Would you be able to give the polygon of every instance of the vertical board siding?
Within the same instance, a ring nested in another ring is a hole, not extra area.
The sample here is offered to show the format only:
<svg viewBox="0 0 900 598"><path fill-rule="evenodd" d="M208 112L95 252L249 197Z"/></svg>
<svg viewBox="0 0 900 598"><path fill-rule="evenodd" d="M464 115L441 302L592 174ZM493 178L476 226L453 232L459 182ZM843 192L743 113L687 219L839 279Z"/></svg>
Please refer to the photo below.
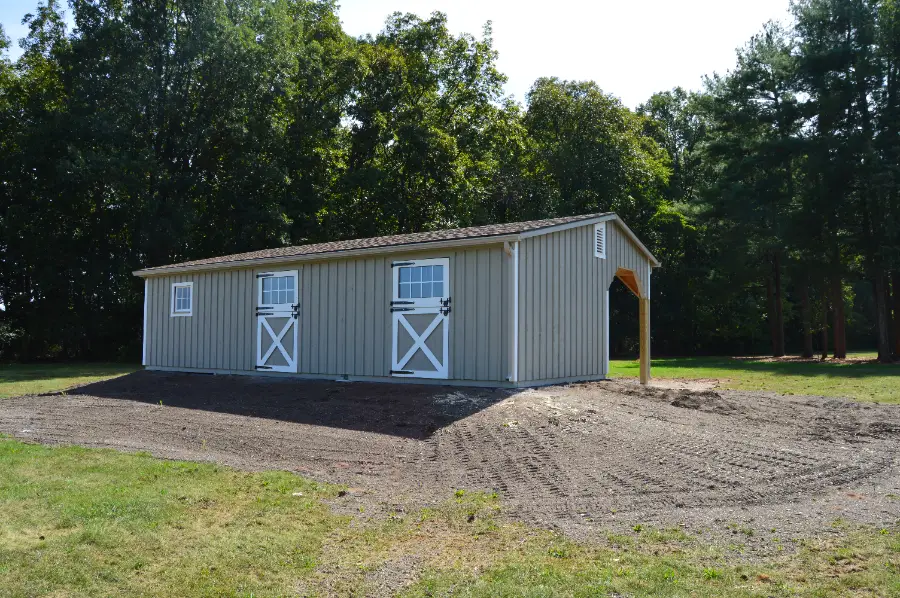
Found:
<svg viewBox="0 0 900 598"><path fill-rule="evenodd" d="M249 269L153 277L148 279L147 365L164 367L239 370L252 370L255 362L249 335L255 324L250 294L255 280ZM170 317L172 284L177 282L193 282L192 316Z"/></svg>
<svg viewBox="0 0 900 598"><path fill-rule="evenodd" d="M605 260L594 257L594 225L586 225L554 233L532 237L520 242L519 321L519 380L523 382L602 375L606 354L604 320L608 289L619 267L634 271L643 295L649 291L647 276L649 261L621 230L615 221L608 221L606 233L607 252Z"/></svg>
<svg viewBox="0 0 900 598"><path fill-rule="evenodd" d="M300 312L298 347L298 373L314 375L388 377L391 363L391 321L392 261L438 257L450 258L450 294L452 298L449 362L450 379L503 382L511 373L512 262L501 244L477 247L282 265L266 269L237 269L150 277L147 286L147 365L160 367L254 371L257 346L256 301L257 273L274 270L298 270ZM560 293L544 288L539 299L520 292L520 345L539 346L542 339L553 341L539 359L520 350L520 380L535 366L556 358L553 367L543 366L545 376L566 364L572 372L579 368L568 364L580 350L563 345L573 331L581 331L581 323L569 321ZM171 284L193 281L193 316L170 317ZM548 269L531 258L532 242L520 244L519 278L522 289L540 279ZM538 237L540 255L553 256L562 240ZM525 326L524 321L531 312L544 318L539 326ZM578 252L569 247L569 261ZM569 332L559 336L560 326ZM543 328L552 323L551 332ZM558 311L550 314L544 307Z"/></svg>

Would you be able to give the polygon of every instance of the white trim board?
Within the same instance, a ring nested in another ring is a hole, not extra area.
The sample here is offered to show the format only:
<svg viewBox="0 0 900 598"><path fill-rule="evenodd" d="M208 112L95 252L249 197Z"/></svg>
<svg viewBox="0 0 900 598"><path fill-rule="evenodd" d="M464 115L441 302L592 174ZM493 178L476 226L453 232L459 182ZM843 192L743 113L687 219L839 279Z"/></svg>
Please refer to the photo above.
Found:
<svg viewBox="0 0 900 598"><path fill-rule="evenodd" d="M547 234L550 234L584 226L598 224L596 223L616 220L618 217L614 214L605 214L605 215L558 225L526 231L518 235L520 239L526 239Z"/></svg>
<svg viewBox="0 0 900 598"><path fill-rule="evenodd" d="M510 380L513 384L518 382L518 362L519 324L519 242L517 241L512 244L513 276L512 292L513 308L513 323L512 330L513 334L512 347L512 364Z"/></svg>
<svg viewBox="0 0 900 598"><path fill-rule="evenodd" d="M285 372L246 370L221 370L205 368L183 368L167 366L147 366L146 371L178 372L190 374L219 375L237 375L267 377L301 380L329 380L337 382L367 382L395 384L429 384L439 386L445 386L522 389L561 384L598 381L607 380L605 376L600 375L590 376L581 376L520 382L514 384L507 381L485 381L461 379L441 379L365 376L353 376L339 377L334 375L308 374Z"/></svg>
<svg viewBox="0 0 900 598"><path fill-rule="evenodd" d="M603 312L603 324L604 328L603 333L603 340L604 356L602 368L602 374L607 377L609 373L610 357L610 347L609 330L610 326L609 307L609 292L608 288L605 292L605 300Z"/></svg>
<svg viewBox="0 0 900 598"><path fill-rule="evenodd" d="M149 280L145 278L144 285L143 319L142 346L142 365L147 366L147 352L148 340L147 336L148 326L148 296Z"/></svg>

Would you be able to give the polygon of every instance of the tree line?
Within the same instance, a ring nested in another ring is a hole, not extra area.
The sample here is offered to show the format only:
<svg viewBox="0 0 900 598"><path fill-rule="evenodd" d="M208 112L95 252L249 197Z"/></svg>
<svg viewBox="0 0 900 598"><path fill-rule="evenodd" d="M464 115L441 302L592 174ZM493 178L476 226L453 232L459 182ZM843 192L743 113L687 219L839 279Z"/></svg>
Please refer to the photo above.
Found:
<svg viewBox="0 0 900 598"><path fill-rule="evenodd" d="M142 267L276 246L606 211L617 211L664 263L654 274L653 343L657 354L756 353L846 356L847 347L876 348L884 362L900 351L900 14L896 0L798 0L790 26L770 22L738 52L731 71L706 78L702 91L665 90L632 111L595 83L540 78L522 103L504 95L489 23L480 36L451 34L444 15L392 14L379 34L353 38L342 30L333 0L69 0L74 27L67 29L58 0L47 0L23 18L29 29L19 59L9 60L9 41L0 30L0 354L5 359L76 358L134 358L139 355L143 286L130 272ZM612 306L614 351L625 355L637 347L636 304L616 282Z"/></svg>

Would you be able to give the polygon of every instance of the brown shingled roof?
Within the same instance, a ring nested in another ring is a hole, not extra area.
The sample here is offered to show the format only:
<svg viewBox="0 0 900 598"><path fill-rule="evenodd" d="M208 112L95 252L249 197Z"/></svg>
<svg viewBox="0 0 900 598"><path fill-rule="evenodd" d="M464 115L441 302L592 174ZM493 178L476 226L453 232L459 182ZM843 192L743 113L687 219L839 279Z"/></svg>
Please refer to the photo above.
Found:
<svg viewBox="0 0 900 598"><path fill-rule="evenodd" d="M614 213L598 213L592 214L531 221L452 229L341 241L277 248L209 258L147 268L135 273L144 274L159 273L166 270L229 264L277 258L285 258L323 254L330 254L348 251L372 249L437 242L511 235L612 215Z"/></svg>

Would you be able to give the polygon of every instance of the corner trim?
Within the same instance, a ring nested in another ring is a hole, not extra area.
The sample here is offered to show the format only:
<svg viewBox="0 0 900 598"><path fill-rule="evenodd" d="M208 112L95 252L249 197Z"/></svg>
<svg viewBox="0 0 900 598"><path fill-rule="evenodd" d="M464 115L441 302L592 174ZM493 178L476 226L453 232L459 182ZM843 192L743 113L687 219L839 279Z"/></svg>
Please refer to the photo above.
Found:
<svg viewBox="0 0 900 598"><path fill-rule="evenodd" d="M149 280L144 278L144 290L143 313L142 351L142 365L147 366L147 351L148 337L147 339L148 323L147 319L148 311L148 292Z"/></svg>
<svg viewBox="0 0 900 598"><path fill-rule="evenodd" d="M515 241L512 246L513 274L513 287L512 291L513 303L513 318L512 363L510 381L514 384L518 382L518 359L519 337L519 242Z"/></svg>

